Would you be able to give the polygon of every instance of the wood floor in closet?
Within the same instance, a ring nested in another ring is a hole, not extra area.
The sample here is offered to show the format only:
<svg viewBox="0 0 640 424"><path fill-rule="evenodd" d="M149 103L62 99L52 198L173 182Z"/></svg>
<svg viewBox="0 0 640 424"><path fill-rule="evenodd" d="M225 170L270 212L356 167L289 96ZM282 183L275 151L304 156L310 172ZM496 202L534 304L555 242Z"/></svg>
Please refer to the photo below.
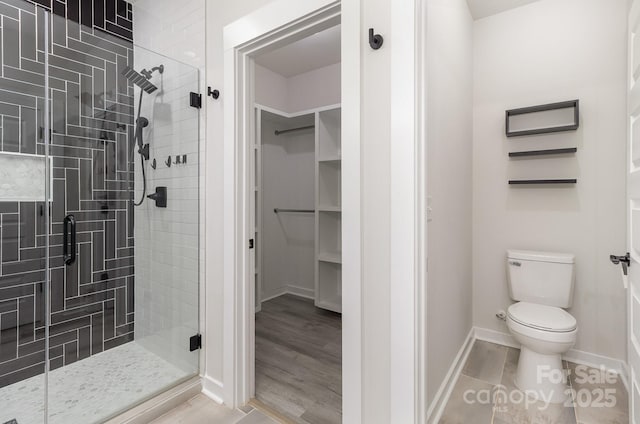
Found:
<svg viewBox="0 0 640 424"><path fill-rule="evenodd" d="M313 301L291 295L284 295L263 303L261 312L256 315L256 397L258 401L275 410L292 422L308 424L341 423L341 315L314 307Z"/></svg>

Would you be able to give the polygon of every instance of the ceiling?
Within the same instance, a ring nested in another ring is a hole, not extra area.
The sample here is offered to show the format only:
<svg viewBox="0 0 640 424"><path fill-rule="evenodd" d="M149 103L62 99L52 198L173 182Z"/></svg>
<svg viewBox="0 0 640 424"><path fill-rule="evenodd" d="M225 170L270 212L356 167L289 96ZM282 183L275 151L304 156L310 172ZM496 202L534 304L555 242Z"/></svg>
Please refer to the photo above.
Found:
<svg viewBox="0 0 640 424"><path fill-rule="evenodd" d="M497 14L512 9L520 7L540 0L467 0L467 3L475 20Z"/></svg>
<svg viewBox="0 0 640 424"><path fill-rule="evenodd" d="M256 57L255 62L259 65L269 69L287 78L337 63L341 62L340 33L340 24L305 38L268 53Z"/></svg>

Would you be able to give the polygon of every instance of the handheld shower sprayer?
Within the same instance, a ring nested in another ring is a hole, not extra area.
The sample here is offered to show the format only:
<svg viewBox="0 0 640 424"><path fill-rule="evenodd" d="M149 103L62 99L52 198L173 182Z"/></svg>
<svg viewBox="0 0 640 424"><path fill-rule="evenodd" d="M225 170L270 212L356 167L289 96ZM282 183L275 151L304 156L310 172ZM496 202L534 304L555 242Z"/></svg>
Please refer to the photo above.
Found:
<svg viewBox="0 0 640 424"><path fill-rule="evenodd" d="M132 155L136 144L138 145L138 153L140 154L143 185L143 192L141 200L138 202L133 201L135 206L140 206L144 201L146 193L146 185L145 162L150 159L150 151L149 144L144 144L143 129L149 125L149 120L141 116L142 100L144 93L150 94L158 90L158 87L149 81L152 77L154 72L158 71L161 75L164 71L164 65L160 65L154 67L149 70L144 69L139 73L129 66L124 67L122 75L141 89L138 108L134 138L131 148Z"/></svg>
<svg viewBox="0 0 640 424"><path fill-rule="evenodd" d="M149 149L149 144L145 144L143 140L143 129L147 127L149 123L148 119L144 117L138 117L136 123L135 140L137 141L138 149L138 153L142 155L145 160L149 160L150 156Z"/></svg>

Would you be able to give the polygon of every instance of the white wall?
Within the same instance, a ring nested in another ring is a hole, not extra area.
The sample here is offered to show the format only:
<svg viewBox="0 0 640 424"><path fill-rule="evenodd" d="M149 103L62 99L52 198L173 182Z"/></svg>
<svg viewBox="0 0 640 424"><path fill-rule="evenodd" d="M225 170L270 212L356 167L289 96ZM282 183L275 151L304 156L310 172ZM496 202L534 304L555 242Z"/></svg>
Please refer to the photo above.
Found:
<svg viewBox="0 0 640 424"><path fill-rule="evenodd" d="M224 310L223 255L224 249L223 238L224 234L223 219L224 206L223 201L224 178L223 173L224 119L224 106L225 98L234 94L222 91L219 101L206 99L206 142L207 148L205 160L206 166L206 216L205 220L206 260L202 258L202 263L206 263L206 285L204 295L206 306L206 331L203 338L206 347L204 368L206 380L205 387L211 391L218 389L217 395L222 397L223 375L223 340ZM244 0L225 2L208 2L202 16L206 16L206 39L206 80L208 85L221 89L224 84L224 62L223 29L226 25L275 0Z"/></svg>
<svg viewBox="0 0 640 424"><path fill-rule="evenodd" d="M391 355L390 339L391 315L390 309L391 277L390 249L391 195L390 187L391 123L391 57L393 45L388 36L391 29L391 1L364 1L361 20L374 27L376 32L387 36L385 43L379 50L373 50L363 40L361 64L362 69L361 164L361 230L363 234L362 243L362 314L363 330L362 341L363 371L362 378L363 400L362 423L391 423L390 415ZM344 151L349 140L342 140ZM343 220L346 220L346 212L343 207Z"/></svg>
<svg viewBox="0 0 640 424"><path fill-rule="evenodd" d="M274 108L287 113L294 113L309 110L320 107L340 104L341 94L340 64L338 63L293 76L287 78L266 68L255 64L255 95L256 103Z"/></svg>
<svg viewBox="0 0 640 424"><path fill-rule="evenodd" d="M274 213L273 208L315 209L315 135L314 129L275 136L275 130L296 127L302 121L298 118L292 125L284 119L273 120L265 119L263 114L262 127L262 175L259 188L262 193L262 227L257 237L262 237L261 246L262 299L267 299L288 292L314 298L315 230L314 214ZM311 115L304 125L313 124L315 116Z"/></svg>
<svg viewBox="0 0 640 424"><path fill-rule="evenodd" d="M255 87L254 85L256 103L263 106L267 106L285 112L290 112L289 103L289 98L288 79L281 75L271 70L256 64L255 66L254 75Z"/></svg>
<svg viewBox="0 0 640 424"><path fill-rule="evenodd" d="M337 63L288 78L288 107L291 112L307 110L319 107L332 105L340 103L341 95L341 64Z"/></svg>
<svg viewBox="0 0 640 424"><path fill-rule="evenodd" d="M622 0L543 0L524 7L476 21L474 25L474 124L473 179L474 183L473 258L474 325L507 333L504 323L495 318L495 312L510 305L506 281L505 251L510 248L571 252L577 255L574 306L569 310L577 318L579 329L576 349L616 358L625 359L625 294L621 285L619 269L609 263L608 254L625 251L625 146L626 2ZM581 99L581 128L576 132L555 135L506 139L504 132L504 111L508 109L571 99ZM578 147L576 157L509 161L508 152L517 149L565 147ZM577 177L578 184L571 187L508 187L507 179L527 177L558 177Z"/></svg>
<svg viewBox="0 0 640 424"><path fill-rule="evenodd" d="M473 124L472 97L472 42L473 22L465 0L434 0L427 3L427 56L428 68L427 94L428 98L427 113L427 188L432 210L428 227L427 334L427 403L429 407L472 327L471 224L472 177L471 172Z"/></svg>

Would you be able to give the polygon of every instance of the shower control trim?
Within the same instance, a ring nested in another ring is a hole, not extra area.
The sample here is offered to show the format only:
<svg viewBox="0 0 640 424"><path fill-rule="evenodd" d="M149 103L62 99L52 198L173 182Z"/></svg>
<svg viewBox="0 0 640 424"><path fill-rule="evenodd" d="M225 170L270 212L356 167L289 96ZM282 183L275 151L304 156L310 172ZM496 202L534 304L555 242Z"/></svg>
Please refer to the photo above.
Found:
<svg viewBox="0 0 640 424"><path fill-rule="evenodd" d="M147 198L148 198L155 201L156 205L156 207L161 208L166 208L167 206L167 187L158 186L160 187L156 187L156 192L152 194L147 196Z"/></svg>

